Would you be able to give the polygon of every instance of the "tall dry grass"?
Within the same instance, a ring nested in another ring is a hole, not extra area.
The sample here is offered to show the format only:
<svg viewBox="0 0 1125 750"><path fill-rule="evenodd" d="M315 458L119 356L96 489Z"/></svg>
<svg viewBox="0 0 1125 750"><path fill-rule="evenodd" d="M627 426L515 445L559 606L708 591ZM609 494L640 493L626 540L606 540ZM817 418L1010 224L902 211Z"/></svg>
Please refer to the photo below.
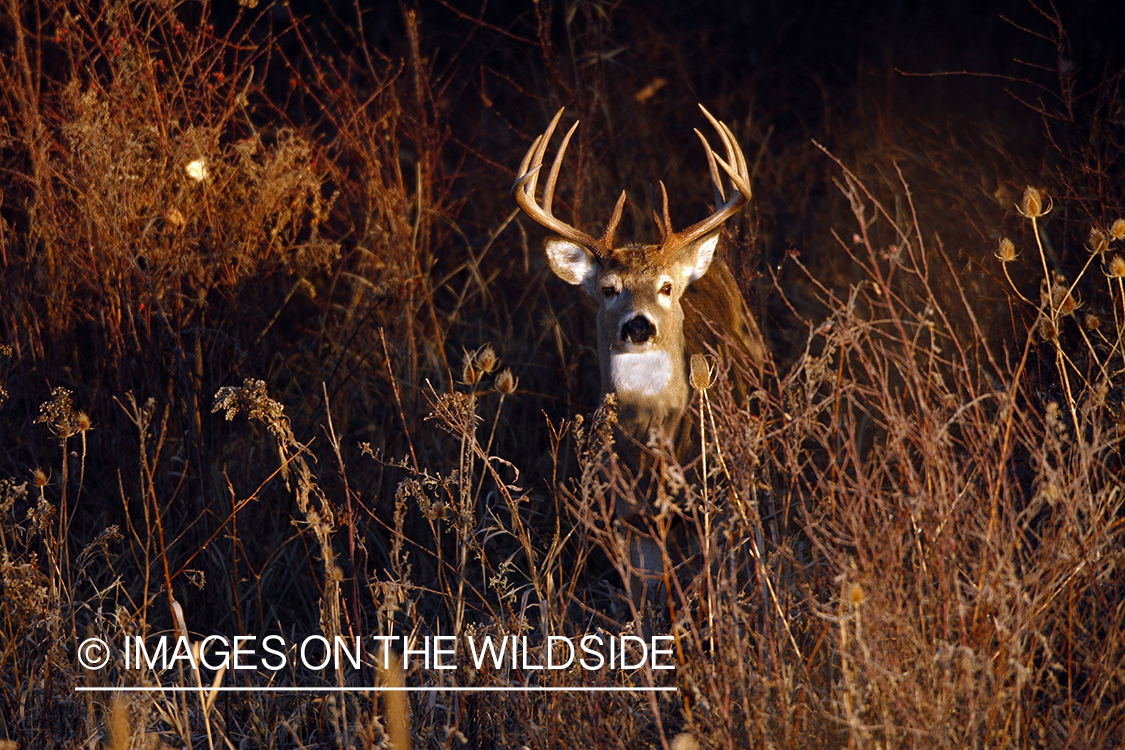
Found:
<svg viewBox="0 0 1125 750"><path fill-rule="evenodd" d="M437 3L387 13L361 8L6 1L0 20L0 268L0 587L0 743L10 746L668 747L1117 747L1125 740L1121 439L1125 360L1125 208L1120 199L1119 73L1080 66L1088 23L1031 12L1010 31L1036 67L1009 77L1010 105L968 91L985 108L954 113L967 93L944 78L887 77L881 63L851 75L817 64L843 55L844 35L821 37L799 71L762 29L821 28L819 17L786 28L784 7L657 14L604 4L485 8L471 14ZM693 415L703 455L670 471L684 480L650 527L668 551L655 626L672 637L675 671L551 671L383 666L373 650L360 669L253 671L78 665L77 646L87 638L182 636L191 649L210 634L358 636L522 635L540 661L549 636L635 633L626 534L613 517L616 494L633 491L615 464L612 402L599 403L591 311L547 278L536 232L518 219L508 192L517 157L560 104L582 120L558 198L581 225L596 226L622 185L632 195L623 229L644 236L649 213L639 183L664 179L677 217L707 213L706 175L690 138L697 98L720 110L751 157L757 204L732 224L726 251L774 352L760 370L721 352L695 365ZM677 687L676 693L359 693L343 688L398 686ZM870 8L847 19L888 57L918 61L879 33ZM84 687L188 687L188 692L88 694ZM965 9L963 39L999 32ZM222 693L206 687L308 688L305 693Z"/></svg>

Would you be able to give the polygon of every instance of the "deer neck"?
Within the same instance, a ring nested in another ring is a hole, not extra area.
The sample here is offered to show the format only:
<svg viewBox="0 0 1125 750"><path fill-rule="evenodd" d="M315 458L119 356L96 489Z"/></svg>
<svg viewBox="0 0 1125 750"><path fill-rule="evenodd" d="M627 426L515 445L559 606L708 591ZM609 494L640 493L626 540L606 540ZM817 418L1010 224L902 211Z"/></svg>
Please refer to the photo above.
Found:
<svg viewBox="0 0 1125 750"><path fill-rule="evenodd" d="M604 391L615 393L618 406L618 424L625 433L643 441L653 429L668 434L688 403L689 392L684 351L683 347L669 343L662 348L654 348L637 351L616 351L607 345L602 348L602 378Z"/></svg>

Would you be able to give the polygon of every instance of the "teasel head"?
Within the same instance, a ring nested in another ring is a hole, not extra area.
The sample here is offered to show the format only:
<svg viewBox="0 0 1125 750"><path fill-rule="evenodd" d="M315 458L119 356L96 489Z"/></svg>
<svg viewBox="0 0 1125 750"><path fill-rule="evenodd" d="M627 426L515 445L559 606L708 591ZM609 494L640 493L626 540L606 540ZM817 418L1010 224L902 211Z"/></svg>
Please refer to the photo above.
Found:
<svg viewBox="0 0 1125 750"><path fill-rule="evenodd" d="M1125 219L1121 218L1117 218L1110 226L1109 232L1110 236L1113 240L1122 240L1125 236Z"/></svg>
<svg viewBox="0 0 1125 750"><path fill-rule="evenodd" d="M1108 239L1105 233L1096 227L1091 227L1088 237L1087 246L1091 253L1098 255L1104 254L1108 248Z"/></svg>
<svg viewBox="0 0 1125 750"><path fill-rule="evenodd" d="M493 372L498 364L499 360L491 344L486 344L476 352L474 359L474 365L484 374L488 374Z"/></svg>
<svg viewBox="0 0 1125 750"><path fill-rule="evenodd" d="M1056 307L1060 314L1065 315L1070 315L1076 312L1082 305L1081 300L1074 295L1069 289L1062 287L1056 289L1056 296L1057 300Z"/></svg>
<svg viewBox="0 0 1125 750"><path fill-rule="evenodd" d="M504 395L509 395L515 392L518 386L518 378L512 372L510 368L506 368L497 375L494 383L496 391Z"/></svg>
<svg viewBox="0 0 1125 750"><path fill-rule="evenodd" d="M473 352L465 351L463 359L461 378L462 382L470 386L474 386L480 381L482 374L476 363L476 354Z"/></svg>
<svg viewBox="0 0 1125 750"><path fill-rule="evenodd" d="M998 249L995 255L1002 263L1008 263L1017 259L1018 255L1015 249L1014 243L1007 237L1001 237L998 245Z"/></svg>
<svg viewBox="0 0 1125 750"><path fill-rule="evenodd" d="M847 587L846 596L849 603L853 606L858 606L864 603L867 599L867 595L862 586L858 583L853 582Z"/></svg>
<svg viewBox="0 0 1125 750"><path fill-rule="evenodd" d="M1112 279L1120 279L1125 277L1125 258L1119 255L1115 255L1109 259L1105 272L1108 277Z"/></svg>
<svg viewBox="0 0 1125 750"><path fill-rule="evenodd" d="M691 356L690 361L690 374L689 381L693 388L700 391L704 391L711 387L715 381L715 369L714 362L708 357L702 354L696 353Z"/></svg>
<svg viewBox="0 0 1125 750"><path fill-rule="evenodd" d="M1043 216L1050 212L1051 206L1048 198L1048 203L1044 205L1044 197L1041 191L1034 187L1028 186L1025 191L1018 209L1024 217L1032 219Z"/></svg>

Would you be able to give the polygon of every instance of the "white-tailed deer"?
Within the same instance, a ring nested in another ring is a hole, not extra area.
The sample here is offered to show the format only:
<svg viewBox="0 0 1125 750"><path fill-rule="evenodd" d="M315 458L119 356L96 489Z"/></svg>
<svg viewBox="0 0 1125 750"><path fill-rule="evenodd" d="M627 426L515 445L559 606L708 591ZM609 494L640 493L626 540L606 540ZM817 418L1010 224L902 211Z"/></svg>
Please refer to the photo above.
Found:
<svg viewBox="0 0 1125 750"><path fill-rule="evenodd" d="M543 135L535 140L521 163L514 191L517 203L529 217L559 235L546 238L545 249L552 272L571 285L580 285L599 305L596 320L602 389L616 395L619 431L633 449L626 460L640 476L639 448L661 438L666 445L677 442L676 432L690 399L688 359L693 353L704 353L708 344L739 347L754 364L762 360L761 336L751 318L745 314L742 300L730 270L715 254L721 226L752 197L746 161L730 130L700 106L725 146L726 159L719 158L700 131L695 131L705 147L715 196L715 210L709 217L678 232L672 230L666 190L661 181L662 214L653 213L661 235L657 244L615 244L615 235L627 196L623 190L603 235L596 238L553 216L552 200L566 148L578 125L576 121L565 135L545 181L541 203L535 196L545 153L563 111L558 112ZM663 571L663 553L651 537L633 534L629 547L633 565L649 582ZM647 510L618 502L616 513L627 523ZM729 192L724 190L719 168L729 177ZM633 590L634 602L647 595Z"/></svg>

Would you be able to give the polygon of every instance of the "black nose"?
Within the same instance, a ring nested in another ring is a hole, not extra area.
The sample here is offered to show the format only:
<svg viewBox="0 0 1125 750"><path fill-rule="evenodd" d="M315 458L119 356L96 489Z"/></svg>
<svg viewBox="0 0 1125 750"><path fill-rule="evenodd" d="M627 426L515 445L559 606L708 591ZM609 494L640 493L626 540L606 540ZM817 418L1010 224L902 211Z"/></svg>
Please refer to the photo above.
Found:
<svg viewBox="0 0 1125 750"><path fill-rule="evenodd" d="M621 330L621 334L622 340L627 340L635 344L640 344L649 340L656 333L656 328L648 318L643 315L636 315L625 324Z"/></svg>

